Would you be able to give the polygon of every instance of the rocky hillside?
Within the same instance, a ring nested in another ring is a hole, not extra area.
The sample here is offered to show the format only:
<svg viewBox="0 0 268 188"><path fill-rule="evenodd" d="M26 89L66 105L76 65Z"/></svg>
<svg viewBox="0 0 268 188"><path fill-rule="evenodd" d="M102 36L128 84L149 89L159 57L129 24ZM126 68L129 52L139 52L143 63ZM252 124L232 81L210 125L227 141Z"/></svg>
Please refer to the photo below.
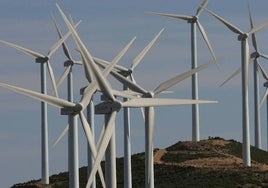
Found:
<svg viewBox="0 0 268 188"><path fill-rule="evenodd" d="M199 142L193 142L189 141L183 142L179 142L165 149L155 149L155 154L154 158L155 164L155 187L166 187L170 188L175 187L199 187L244 187L268 187L268 153L251 146L252 167L243 167L242 155L242 147L241 143L231 140L226 140L219 138L210 138L207 140L203 140ZM13 185L13 187L40 187L53 188L68 187L68 174L67 172L51 176L50 179L51 184L47 186L40 185L39 180L33 180L26 183ZM144 153L132 155L133 181L133 187L144 187ZM117 161L117 165L118 187L123 187L123 159L119 158ZM84 167L80 169L80 187L85 187L86 181L86 168ZM99 181L98 186L100 187Z"/></svg>

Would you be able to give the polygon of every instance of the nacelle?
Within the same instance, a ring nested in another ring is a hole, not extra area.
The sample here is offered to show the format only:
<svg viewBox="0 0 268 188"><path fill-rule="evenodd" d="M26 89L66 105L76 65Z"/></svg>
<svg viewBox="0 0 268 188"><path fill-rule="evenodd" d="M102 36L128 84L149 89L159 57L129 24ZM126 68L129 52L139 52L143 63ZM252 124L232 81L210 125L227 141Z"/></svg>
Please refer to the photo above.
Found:
<svg viewBox="0 0 268 188"><path fill-rule="evenodd" d="M95 114L109 114L115 111L119 111L121 108L121 103L119 102L106 101L104 102L103 102L97 105L95 105Z"/></svg>

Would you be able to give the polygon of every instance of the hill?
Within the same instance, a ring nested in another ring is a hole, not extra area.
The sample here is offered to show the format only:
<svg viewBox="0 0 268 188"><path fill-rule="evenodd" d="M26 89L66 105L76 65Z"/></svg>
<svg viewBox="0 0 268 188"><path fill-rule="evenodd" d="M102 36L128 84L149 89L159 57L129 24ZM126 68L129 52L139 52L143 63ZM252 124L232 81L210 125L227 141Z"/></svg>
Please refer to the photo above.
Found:
<svg viewBox="0 0 268 188"><path fill-rule="evenodd" d="M233 140L225 140L217 137L197 142L186 141L184 142L179 141L179 142L165 149L155 149L154 159L155 167L155 187L166 187L170 188L174 187L185 187L189 188L194 187L233 187L268 187L268 153L255 147L251 147L251 151L252 167L243 167L242 155L242 144ZM53 188L68 187L68 173L64 172L50 177L50 185L46 186L40 184L40 180L33 180L29 182L15 185L11 188L39 188L37 187ZM144 187L144 153L140 153L132 155L132 163L133 187ZM117 178L118 187L123 187L123 158L117 158ZM80 187L85 187L86 181L86 167L82 167L80 170ZM98 187L100 187L100 182L98 181Z"/></svg>

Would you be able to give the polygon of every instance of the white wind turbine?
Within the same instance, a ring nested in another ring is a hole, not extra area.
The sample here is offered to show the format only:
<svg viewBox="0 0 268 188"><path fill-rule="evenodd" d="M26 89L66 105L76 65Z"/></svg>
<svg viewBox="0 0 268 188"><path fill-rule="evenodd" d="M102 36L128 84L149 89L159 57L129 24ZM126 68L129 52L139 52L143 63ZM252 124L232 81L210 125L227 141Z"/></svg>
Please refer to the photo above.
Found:
<svg viewBox="0 0 268 188"><path fill-rule="evenodd" d="M118 111L123 107L144 107L163 106L176 105L187 104L210 103L214 101L183 100L175 99L165 99L143 98L136 98L123 102L116 100L113 93L114 91L106 80L102 74L107 73L100 71L98 66L94 63L93 59L83 43L79 37L75 30L69 22L67 18L58 5L57 6L64 20L71 31L83 58L88 63L84 63L86 70L91 71L92 79L98 82L100 89L108 100L96 106L97 113L109 114L109 121L107 118L107 123L105 131L101 142L99 148L98 154L95 160L93 168L87 184L87 188L91 185L93 180L95 176L96 171L100 168L100 163L102 159L108 145L110 142L110 158L112 167L108 173L108 182L106 182L107 187L116 187L115 148L114 138L110 141L115 131L115 118ZM152 146L152 142L153 134L151 129L149 129L153 127L154 111L152 107L151 110L148 110L148 119L146 120L148 129L148 140L147 145ZM162 84L159 85L154 92L157 93L162 91L178 82L179 78L175 77ZM150 186L154 186L151 180L146 184L146 187ZM180 77L189 77L185 73L179 76ZM153 158L149 159L148 156L148 165L150 160L152 164ZM151 93L147 93L148 97L153 96ZM148 168L148 173L153 172ZM151 149L153 147L148 147L147 151ZM131 87L128 85L129 89ZM87 89L84 91L87 92ZM149 181L149 175L148 178Z"/></svg>
<svg viewBox="0 0 268 188"><path fill-rule="evenodd" d="M260 108L266 99L266 106L267 110L266 108L267 122L267 133L268 131L268 77L267 73L261 65L257 62L257 64L259 68L260 72L261 70L262 75L265 80L265 83L263 85L266 89L265 93L262 99L260 106ZM268 135L267 137L267 151L268 149Z"/></svg>
<svg viewBox="0 0 268 188"><path fill-rule="evenodd" d="M268 23L267 22L254 27L248 32L244 32L242 31L238 28L225 20L213 12L205 8L204 8L207 12L218 20L222 23L229 29L236 34L238 34L238 40L241 41L241 56L242 78L242 118L243 140L243 165L246 166L251 166L250 147L249 126L249 112L248 93L248 68L249 50L248 39L249 35L250 35L258 31L264 27L268 25Z"/></svg>
<svg viewBox="0 0 268 188"><path fill-rule="evenodd" d="M199 21L199 17L203 10L201 7L205 7L207 5L208 1L209 0L203 0L201 4L198 8L195 15L193 16L174 14L159 13L153 12L149 13L154 14L182 20L186 21L191 24L191 68L196 68L197 66L197 45L196 26L197 26L205 42L208 47L211 54L215 62L216 62L216 57L209 41L206 33L203 27ZM200 130L199 119L199 108L198 104L193 104L192 107L192 140L195 141L199 141L200 139L200 133L199 128ZM198 75L197 73L192 76L192 99L198 99Z"/></svg>
<svg viewBox="0 0 268 188"><path fill-rule="evenodd" d="M35 58L36 63L40 63L40 69L41 77L40 75L41 87L41 93L47 94L46 76L46 72L45 67L47 64L48 71L50 75L54 92L58 98L58 93L57 91L55 79L52 67L51 66L49 60L51 56L61 45L70 35L71 34L70 32L66 34L58 41L52 46L47 55L43 55L37 52L33 51L12 43L1 40L0 41L0 42L5 44L22 52ZM47 104L43 102L41 102L41 170L41 180L43 184L49 184L49 161L48 142L48 135L47 114Z"/></svg>

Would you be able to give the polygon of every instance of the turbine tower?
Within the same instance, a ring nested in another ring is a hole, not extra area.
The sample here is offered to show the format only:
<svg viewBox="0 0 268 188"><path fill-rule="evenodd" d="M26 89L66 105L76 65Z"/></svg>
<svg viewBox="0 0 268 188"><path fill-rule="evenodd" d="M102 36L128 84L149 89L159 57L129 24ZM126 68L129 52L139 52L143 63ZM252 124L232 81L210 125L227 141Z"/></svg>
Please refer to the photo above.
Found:
<svg viewBox="0 0 268 188"><path fill-rule="evenodd" d="M249 113L248 92L248 66L249 52L248 37L252 34L258 31L264 27L268 25L268 23L265 23L257 26L253 28L248 32L247 33L242 31L216 14L208 9L204 8L207 12L218 20L223 24L229 29L236 34L238 34L238 39L241 43L241 56L242 78L242 118L243 146L242 151L243 149L243 165L246 166L251 166L250 145L249 120Z"/></svg>
<svg viewBox="0 0 268 188"><path fill-rule="evenodd" d="M266 108L267 123L267 134L268 132L268 77L267 73L261 65L257 62L258 67L261 72L264 79L265 79L265 83L263 85L266 89L265 93L262 99L260 106L262 106L262 105L266 99L266 106L267 110ZM267 151L268 149L268 135L267 137Z"/></svg>
<svg viewBox="0 0 268 188"><path fill-rule="evenodd" d="M216 62L216 57L209 41L206 33L203 27L199 21L199 17L203 10L201 7L205 7L207 5L208 1L209 0L203 0L200 6L197 10L195 15L193 16L184 15L170 14L151 12L148 13L169 17L186 21L191 24L191 67L192 69L197 67L197 46L196 25L202 35L205 42L208 47L211 54L215 62ZM199 128L200 130L199 119L199 108L198 104L193 104L192 107L192 141L200 141L200 133ZM192 76L192 99L193 99L197 100L199 96L198 91L198 75L197 73Z"/></svg>

